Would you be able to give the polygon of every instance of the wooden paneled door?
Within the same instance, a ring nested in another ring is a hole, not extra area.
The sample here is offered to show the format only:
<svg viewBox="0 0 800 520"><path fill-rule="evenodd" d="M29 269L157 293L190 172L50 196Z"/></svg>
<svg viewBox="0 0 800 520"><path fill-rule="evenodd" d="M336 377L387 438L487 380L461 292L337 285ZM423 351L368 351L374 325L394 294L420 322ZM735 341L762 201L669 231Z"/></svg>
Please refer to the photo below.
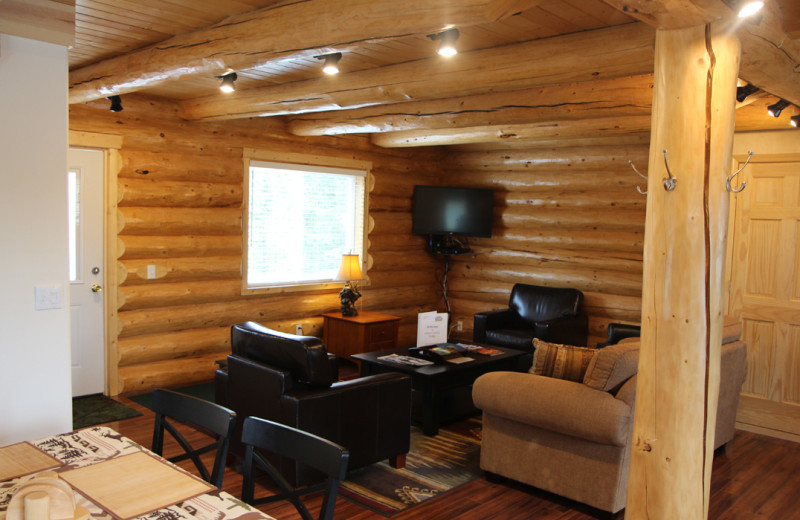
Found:
<svg viewBox="0 0 800 520"><path fill-rule="evenodd" d="M734 226L730 231L732 238L732 280L728 313L742 317L744 327L743 336L748 345L748 372L737 417L737 426L744 429L800 441L800 157L780 162L752 162L743 172L747 187L736 196ZM770 161L768 156L760 161Z"/></svg>

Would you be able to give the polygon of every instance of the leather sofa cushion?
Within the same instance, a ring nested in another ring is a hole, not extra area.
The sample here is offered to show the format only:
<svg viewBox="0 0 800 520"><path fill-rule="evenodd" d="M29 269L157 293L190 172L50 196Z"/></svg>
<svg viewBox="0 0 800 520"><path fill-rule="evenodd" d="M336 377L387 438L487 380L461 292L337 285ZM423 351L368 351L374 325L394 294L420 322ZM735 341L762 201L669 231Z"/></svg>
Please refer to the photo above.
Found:
<svg viewBox="0 0 800 520"><path fill-rule="evenodd" d="M297 336L272 330L252 321L232 326L231 333L232 354L250 359L269 366L289 371L298 382L314 388L327 388L334 382L334 376L325 346L319 338L307 336Z"/></svg>
<svg viewBox="0 0 800 520"><path fill-rule="evenodd" d="M583 380L586 371L597 349L550 343L534 337L533 342L534 350L533 363L529 372L533 374L579 382Z"/></svg>
<svg viewBox="0 0 800 520"><path fill-rule="evenodd" d="M639 338L627 338L618 343L597 350L587 369L583 382L588 386L597 390L615 393L624 382L637 373L640 343Z"/></svg>

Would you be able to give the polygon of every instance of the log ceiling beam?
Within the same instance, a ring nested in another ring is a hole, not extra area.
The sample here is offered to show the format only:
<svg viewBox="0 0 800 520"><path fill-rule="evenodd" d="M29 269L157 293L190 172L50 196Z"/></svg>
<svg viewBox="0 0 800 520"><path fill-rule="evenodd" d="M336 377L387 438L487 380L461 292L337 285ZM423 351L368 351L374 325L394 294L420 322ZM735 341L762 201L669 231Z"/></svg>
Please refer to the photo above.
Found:
<svg viewBox="0 0 800 520"><path fill-rule="evenodd" d="M292 134L303 136L335 135L354 133L374 133L428 129L450 129L503 124L527 124L561 120L566 121L603 117L609 118L650 114L652 101L652 74L638 76L555 85L505 92L493 92L471 96L376 106L359 109L324 112L296 116L288 121L287 127Z"/></svg>
<svg viewBox="0 0 800 520"><path fill-rule="evenodd" d="M69 103L81 103L113 95L128 93L174 81L202 75L219 75L229 68L240 70L261 66L273 61L351 50L372 42L404 36L433 33L453 25L466 26L499 20L536 5L543 0L404 0L400 9L396 0L285 0L277 4L253 11L233 15L209 27L192 32L178 35L153 45L72 71L69 76Z"/></svg>
<svg viewBox="0 0 800 520"><path fill-rule="evenodd" d="M786 24L783 18L787 16L796 16L796 8L785 9L786 5L797 5L796 0L787 0L780 2L784 9L768 1L755 20L739 20L734 12L721 0L603 0L608 4L631 16L653 27L663 29L680 29L709 23L720 20L736 20L736 33L741 43L740 77L766 91L800 106L800 41L792 39L785 31L798 30L796 21Z"/></svg>
<svg viewBox="0 0 800 520"><path fill-rule="evenodd" d="M651 73L653 64L654 31L644 24L632 23L617 26L462 53L449 60L436 57L329 77L238 91L235 97L206 96L181 102L184 118L192 120L217 120L261 116L282 115L357 108L375 105L474 95L490 90L503 91L574 82L605 79Z"/></svg>
<svg viewBox="0 0 800 520"><path fill-rule="evenodd" d="M75 41L75 0L0 0L0 33L8 34L65 46L72 46Z"/></svg>

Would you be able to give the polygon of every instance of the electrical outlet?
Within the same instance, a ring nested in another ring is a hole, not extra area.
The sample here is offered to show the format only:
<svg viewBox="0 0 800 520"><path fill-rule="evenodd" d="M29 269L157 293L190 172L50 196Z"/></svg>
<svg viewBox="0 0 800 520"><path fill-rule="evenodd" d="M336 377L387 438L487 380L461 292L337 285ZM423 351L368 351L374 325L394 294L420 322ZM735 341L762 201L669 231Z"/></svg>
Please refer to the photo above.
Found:
<svg viewBox="0 0 800 520"><path fill-rule="evenodd" d="M457 331L463 331L463 322L462 320L458 320L457 323Z"/></svg>
<svg viewBox="0 0 800 520"><path fill-rule="evenodd" d="M298 335L303 335L303 333L302 324L297 324L295 327L295 334Z"/></svg>

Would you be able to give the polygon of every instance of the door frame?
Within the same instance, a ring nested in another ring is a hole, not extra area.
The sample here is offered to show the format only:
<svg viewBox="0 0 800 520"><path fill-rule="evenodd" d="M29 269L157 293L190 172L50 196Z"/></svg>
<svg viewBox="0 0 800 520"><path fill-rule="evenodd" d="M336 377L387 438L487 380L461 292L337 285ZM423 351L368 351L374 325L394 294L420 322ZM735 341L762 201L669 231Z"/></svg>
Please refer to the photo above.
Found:
<svg viewBox="0 0 800 520"><path fill-rule="evenodd" d="M104 349L105 356L104 379L104 394L114 396L119 394L118 349L118 312L117 308L118 292L118 270L117 266L119 253L117 244L118 222L117 205L118 201L117 178L122 166L122 159L119 151L122 147L123 136L88 132L69 131L69 147L77 147L95 149L103 152L103 176L104 180L103 201L103 236L104 266L102 284L104 288L103 299L103 318L105 334Z"/></svg>

